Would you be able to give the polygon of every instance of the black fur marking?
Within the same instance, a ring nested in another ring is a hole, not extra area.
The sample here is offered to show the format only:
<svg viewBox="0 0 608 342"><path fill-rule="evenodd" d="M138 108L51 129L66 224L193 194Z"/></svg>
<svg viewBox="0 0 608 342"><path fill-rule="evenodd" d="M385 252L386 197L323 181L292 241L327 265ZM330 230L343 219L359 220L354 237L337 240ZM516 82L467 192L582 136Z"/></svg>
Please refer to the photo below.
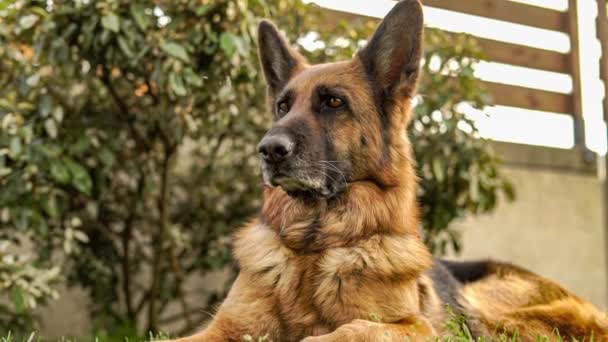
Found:
<svg viewBox="0 0 608 342"><path fill-rule="evenodd" d="M467 316L462 303L467 301L460 294L463 284L458 277L455 277L452 271L449 267L458 263L435 258L434 264L429 272L429 276L432 278L434 288L442 303L448 306L451 311L447 313L455 315L458 317L464 317L466 323L473 336L471 336L475 339L476 335L470 327L470 319L472 318Z"/></svg>
<svg viewBox="0 0 608 342"><path fill-rule="evenodd" d="M387 91L382 83L378 79L379 70L377 70L377 67L375 55L381 47L380 40L376 37L381 37L386 34L387 26L381 24L377 29L373 37L366 47L361 51L359 56L366 72L367 80L372 92L375 106L378 113L381 125L381 134L383 138L384 145L383 154L386 159L389 155L389 148L391 141L390 131L391 121L387 109L387 102L390 101L390 95Z"/></svg>
<svg viewBox="0 0 608 342"><path fill-rule="evenodd" d="M281 88L285 86L287 82L292 75L294 70L300 62L297 57L289 48L287 43L274 25L266 21L262 21L258 28L258 44L260 55L260 59L264 72L267 83L272 93L278 92Z"/></svg>
<svg viewBox="0 0 608 342"><path fill-rule="evenodd" d="M320 214L317 214L314 220L313 221L307 228L303 239L304 243L304 248L313 244L316 240L317 236L320 231L322 227L321 228Z"/></svg>
<svg viewBox="0 0 608 342"><path fill-rule="evenodd" d="M440 262L456 279L462 283L467 283L476 281L484 278L492 273L492 263L490 260L470 261L464 262L454 261L440 260Z"/></svg>
<svg viewBox="0 0 608 342"><path fill-rule="evenodd" d="M443 264L443 260L435 259L434 265L430 270L429 274L433 282L435 289L443 304L449 305L451 309L455 311L455 313L462 314L462 308L458 300L460 296L459 293L462 285L450 272Z"/></svg>
<svg viewBox="0 0 608 342"><path fill-rule="evenodd" d="M368 81L371 87L381 123L383 140L385 144L385 158L388 157L390 142L391 112L393 108L395 97L412 95L396 91L407 85L413 87L416 81L413 76L417 76L416 70L418 69L421 56L423 17L421 5L418 1L412 0L398 1L393 8L382 21L365 48L360 51L358 55L367 75ZM405 82L412 84L403 84Z"/></svg>
<svg viewBox="0 0 608 342"><path fill-rule="evenodd" d="M366 74L367 81L371 89L375 107L379 115L380 125L381 123L380 131L384 145L383 148L383 158L389 158L389 147L391 143L391 136L390 132L391 124L391 120L386 107L388 101L390 101L389 97L383 90L381 85L376 79L373 73L368 71ZM374 69L375 67L371 61L365 66L366 62L363 59L362 61L366 70L370 70L368 68Z"/></svg>
<svg viewBox="0 0 608 342"><path fill-rule="evenodd" d="M368 55L373 50L375 42L373 39L360 54L360 60L366 71L366 78L371 90L376 110L378 113L381 126L380 131L384 145L383 152L383 156L385 159L389 157L389 147L391 143L391 137L390 133L391 121L387 111L386 104L389 100L389 96L383 88L382 84L377 80L376 65L373 59ZM378 33L384 29L382 26L378 28Z"/></svg>
<svg viewBox="0 0 608 342"><path fill-rule="evenodd" d="M351 176L352 171L349 164L345 163L340 163L332 162L339 159L336 153L334 143L334 139L331 131L334 125L334 121L335 117L331 116L325 120L330 120L324 125L322 125L324 130L323 136L325 140L324 143L324 153L327 163L329 163L333 166L324 166L324 170L326 174L325 182L332 194L335 195L345 189L347 185L346 182ZM352 160L351 155L345 160Z"/></svg>
<svg viewBox="0 0 608 342"><path fill-rule="evenodd" d="M360 137L360 143L363 147L367 146L367 140L362 134Z"/></svg>

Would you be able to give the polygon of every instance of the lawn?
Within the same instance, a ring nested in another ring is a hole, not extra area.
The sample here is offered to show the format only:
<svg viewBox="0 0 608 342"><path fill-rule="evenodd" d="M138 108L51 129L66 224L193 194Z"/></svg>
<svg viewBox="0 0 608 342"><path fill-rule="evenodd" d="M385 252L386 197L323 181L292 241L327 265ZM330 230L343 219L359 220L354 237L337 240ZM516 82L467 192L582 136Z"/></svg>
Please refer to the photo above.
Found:
<svg viewBox="0 0 608 342"><path fill-rule="evenodd" d="M440 337L427 340L434 342L466 342L470 341L485 342L524 342L517 334L512 336L504 334L497 334L497 336L492 338L486 337L482 337L475 339L472 337L463 317L454 317L446 322L447 330L451 332L451 336ZM6 336L0 337L0 342L40 342L45 341L34 332L25 338L13 338L10 333ZM146 342L169 338L169 336L161 334L155 336L151 334L147 339L130 337L125 337L123 342ZM243 342L274 342L265 337L254 337L246 334L243 338ZM555 341L559 342L564 341L564 337L558 335L558 339L552 341L549 337L543 336L537 336L537 342L544 342ZM591 336L582 340L567 338L566 341L581 342L593 342L595 337ZM105 338L95 337L90 340L85 341L100 342L115 342ZM61 338L56 342L79 342L79 340L65 338Z"/></svg>

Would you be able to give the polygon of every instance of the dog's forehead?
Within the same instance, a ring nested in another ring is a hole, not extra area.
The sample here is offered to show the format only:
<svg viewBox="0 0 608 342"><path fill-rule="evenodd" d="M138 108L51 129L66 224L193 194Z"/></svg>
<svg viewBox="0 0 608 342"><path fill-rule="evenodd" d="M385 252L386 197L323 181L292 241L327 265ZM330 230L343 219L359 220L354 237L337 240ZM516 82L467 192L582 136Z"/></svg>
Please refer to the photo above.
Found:
<svg viewBox="0 0 608 342"><path fill-rule="evenodd" d="M293 77L287 85L288 88L297 92L309 92L319 85L339 85L346 88L354 86L365 80L357 64L350 61L319 64L306 67Z"/></svg>

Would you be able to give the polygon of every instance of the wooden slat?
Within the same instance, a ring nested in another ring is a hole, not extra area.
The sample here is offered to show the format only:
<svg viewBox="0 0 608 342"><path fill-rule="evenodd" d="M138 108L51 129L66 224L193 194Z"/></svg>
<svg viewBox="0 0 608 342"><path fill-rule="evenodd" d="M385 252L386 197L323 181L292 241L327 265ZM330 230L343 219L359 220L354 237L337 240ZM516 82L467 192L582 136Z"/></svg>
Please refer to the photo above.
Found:
<svg viewBox="0 0 608 342"><path fill-rule="evenodd" d="M568 18L567 13L541 7L503 0L422 0L423 4L433 7L475 15L510 22L562 32L568 32Z"/></svg>
<svg viewBox="0 0 608 342"><path fill-rule="evenodd" d="M600 76L604 82L605 86L605 91L603 103L604 114L604 118L608 123L608 12L606 3L602 0L597 0L598 12L597 23L597 36L600 41L602 54L600 60ZM607 162L608 160L608 154L607 156ZM608 184L607 186L607 192L608 190Z"/></svg>
<svg viewBox="0 0 608 342"><path fill-rule="evenodd" d="M569 73L570 68L568 55L550 51L485 39L477 38L489 60L558 72ZM492 94L496 104L573 115L573 101L571 95L490 82L483 82ZM332 25L341 20L349 22L373 20L379 19L333 10L325 10L327 22ZM476 0L461 0L465 1L478 1Z"/></svg>
<svg viewBox="0 0 608 342"><path fill-rule="evenodd" d="M329 29L334 29L336 24L343 21L351 25L355 25L360 23L364 23L370 21L379 22L381 18L373 17L365 15L358 14L346 12L339 10L324 8L322 9L323 19L321 23L321 27Z"/></svg>
<svg viewBox="0 0 608 342"><path fill-rule="evenodd" d="M572 96L570 95L529 88L490 82L483 82L493 97L495 104L529 109L543 111L572 115Z"/></svg>
<svg viewBox="0 0 608 342"><path fill-rule="evenodd" d="M601 0L597 0L598 14L596 20L597 36L600 41L602 50L600 65L600 77L606 82L608 82L608 16L608 11L606 7L607 5ZM608 87L606 90L608 91Z"/></svg>
<svg viewBox="0 0 608 342"><path fill-rule="evenodd" d="M541 49L515 44L508 43L494 40L475 37L488 60L497 62L562 73L570 74L570 66L569 55L553 51ZM336 22L345 21L353 24L357 22L364 22L370 20L377 21L380 19L338 11L326 9L324 11L327 24L333 26Z"/></svg>
<svg viewBox="0 0 608 342"><path fill-rule="evenodd" d="M488 60L502 63L516 65L525 67L569 74L570 70L569 54L563 54L558 52L541 49L515 44L480 38L475 37Z"/></svg>

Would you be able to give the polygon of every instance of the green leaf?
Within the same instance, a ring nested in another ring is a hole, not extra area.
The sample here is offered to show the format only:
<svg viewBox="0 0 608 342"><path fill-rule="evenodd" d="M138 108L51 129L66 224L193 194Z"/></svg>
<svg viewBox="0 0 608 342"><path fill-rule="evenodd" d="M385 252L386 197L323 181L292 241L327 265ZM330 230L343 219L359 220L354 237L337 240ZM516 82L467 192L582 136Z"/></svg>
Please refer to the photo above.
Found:
<svg viewBox="0 0 608 342"><path fill-rule="evenodd" d="M54 119L52 118L47 118L44 123L44 126L45 130L49 136L49 137L53 138L53 139L57 137L58 131L57 125Z"/></svg>
<svg viewBox="0 0 608 342"><path fill-rule="evenodd" d="M235 42L236 38L235 35L229 32L223 32L220 36L220 48L224 51L227 56L232 56L236 48L236 46Z"/></svg>
<svg viewBox="0 0 608 342"><path fill-rule="evenodd" d="M38 106L39 106L39 113L42 117L46 117L47 116L51 113L53 104L52 98L48 95L43 95L40 99Z"/></svg>
<svg viewBox="0 0 608 342"><path fill-rule="evenodd" d="M0 3L0 11L1 11L7 8L14 0L1 0Z"/></svg>
<svg viewBox="0 0 608 342"><path fill-rule="evenodd" d="M115 160L115 156L110 149L106 148L102 148L99 152L99 158L102 163L109 167L113 167L111 166L114 165Z"/></svg>
<svg viewBox="0 0 608 342"><path fill-rule="evenodd" d="M86 169L82 166L76 162L70 159L66 159L65 163L70 172L71 176L71 182L74 187L81 192L90 195L92 187L92 181Z"/></svg>
<svg viewBox="0 0 608 342"><path fill-rule="evenodd" d="M516 196L515 191L512 184L510 182L506 181L504 182L503 183L503 191L507 199L507 200L512 201L514 200Z"/></svg>
<svg viewBox="0 0 608 342"><path fill-rule="evenodd" d="M59 123L63 121L64 113L63 107L57 106L59 107L55 107L52 114L54 119Z"/></svg>
<svg viewBox="0 0 608 342"><path fill-rule="evenodd" d="M30 87L35 87L38 83L39 79L40 81L40 77L38 74L34 74L30 76L26 79L26 84Z"/></svg>
<svg viewBox="0 0 608 342"><path fill-rule="evenodd" d="M187 83L197 87L201 87L203 84L203 79L198 75L190 68L186 68L184 71L184 76L185 80Z"/></svg>
<svg viewBox="0 0 608 342"><path fill-rule="evenodd" d="M5 99L1 98L0 99L0 108L2 108L10 111L13 107L11 103Z"/></svg>
<svg viewBox="0 0 608 342"><path fill-rule="evenodd" d="M144 6L142 4L136 3L132 3L130 7L130 10L131 14L135 21L137 25L142 31L147 29L146 28L148 27L149 23L149 17L146 15Z"/></svg>
<svg viewBox="0 0 608 342"><path fill-rule="evenodd" d="M108 30L116 33L119 31L120 27L120 22L119 18L115 13L111 12L110 13L102 17L101 22L102 26Z"/></svg>
<svg viewBox="0 0 608 342"><path fill-rule="evenodd" d="M50 163L50 172L52 177L58 182L62 184L65 184L69 182L70 178L70 173L68 169L64 164L64 163L59 160L52 160Z"/></svg>
<svg viewBox="0 0 608 342"><path fill-rule="evenodd" d="M436 181L441 182L439 183L443 182L444 178L444 172L442 162L443 161L439 158L434 158L432 163L433 171Z"/></svg>
<svg viewBox="0 0 608 342"><path fill-rule="evenodd" d="M211 7L210 3L205 5L202 5L197 8L195 12L197 16L204 16L208 11Z"/></svg>
<svg viewBox="0 0 608 342"><path fill-rule="evenodd" d="M128 43L123 36L120 36L117 38L118 44L122 52L129 58L133 58L134 55Z"/></svg>
<svg viewBox="0 0 608 342"><path fill-rule="evenodd" d="M13 288L11 292L11 300L14 306L17 313L21 313L25 311L26 307L26 303L25 294L22 288L18 286L13 287Z"/></svg>
<svg viewBox="0 0 608 342"><path fill-rule="evenodd" d="M478 172L474 170L470 175L471 179L470 180L469 187L470 197L473 202L478 202L480 197L479 181L479 177L477 173Z"/></svg>
<svg viewBox="0 0 608 342"><path fill-rule="evenodd" d="M39 19L38 15L30 14L28 15L22 16L19 20L19 25L22 29L26 30L34 26Z"/></svg>
<svg viewBox="0 0 608 342"><path fill-rule="evenodd" d="M189 58L187 52L183 46L177 43L173 42L163 42L161 45L162 50L163 50L168 54L172 56L182 60L186 62L189 62Z"/></svg>
<svg viewBox="0 0 608 342"><path fill-rule="evenodd" d="M169 78L169 84L171 87L174 93L179 96L184 96L188 93L184 85L183 81L181 77L175 73L170 73Z"/></svg>
<svg viewBox="0 0 608 342"><path fill-rule="evenodd" d="M59 208L57 202L56 196L52 193L47 196L44 197L42 203L44 211L47 212L48 215L52 217L58 217L59 215Z"/></svg>
<svg viewBox="0 0 608 342"><path fill-rule="evenodd" d="M11 138L9 146L9 156L13 159L17 159L17 157L21 154L22 150L22 143L20 138L16 136L15 136Z"/></svg>

